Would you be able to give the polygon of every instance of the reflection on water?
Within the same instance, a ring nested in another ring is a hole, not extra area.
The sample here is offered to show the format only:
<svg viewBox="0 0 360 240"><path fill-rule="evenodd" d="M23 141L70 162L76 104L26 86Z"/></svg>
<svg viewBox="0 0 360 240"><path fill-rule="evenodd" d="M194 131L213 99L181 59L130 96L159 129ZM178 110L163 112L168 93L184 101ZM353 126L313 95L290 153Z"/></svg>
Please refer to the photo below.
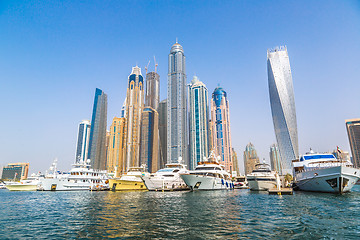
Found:
<svg viewBox="0 0 360 240"><path fill-rule="evenodd" d="M340 195L297 192L292 196L279 196L253 192L246 190L189 192L20 192L0 191L1 206L0 211L0 238L35 238L98 238L150 238L211 239L216 238L237 239L241 238L260 239L277 238L290 239L357 239L360 235L360 186L355 186L354 191L348 194Z"/></svg>

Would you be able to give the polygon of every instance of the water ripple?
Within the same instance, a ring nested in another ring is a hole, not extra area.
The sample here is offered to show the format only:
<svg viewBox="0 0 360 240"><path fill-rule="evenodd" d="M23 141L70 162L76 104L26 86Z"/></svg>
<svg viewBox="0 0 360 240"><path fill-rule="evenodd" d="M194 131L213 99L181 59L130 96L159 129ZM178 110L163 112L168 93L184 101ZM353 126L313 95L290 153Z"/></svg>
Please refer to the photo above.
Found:
<svg viewBox="0 0 360 240"><path fill-rule="evenodd" d="M175 238L186 239L338 239L360 239L360 186L355 186L354 191L348 194L340 195L297 192L292 196L275 196L264 193L256 193L245 190L223 191L181 192L29 192L10 192L6 190L0 190L1 207L0 212L0 239L83 239L87 238L102 239L171 239Z"/></svg>

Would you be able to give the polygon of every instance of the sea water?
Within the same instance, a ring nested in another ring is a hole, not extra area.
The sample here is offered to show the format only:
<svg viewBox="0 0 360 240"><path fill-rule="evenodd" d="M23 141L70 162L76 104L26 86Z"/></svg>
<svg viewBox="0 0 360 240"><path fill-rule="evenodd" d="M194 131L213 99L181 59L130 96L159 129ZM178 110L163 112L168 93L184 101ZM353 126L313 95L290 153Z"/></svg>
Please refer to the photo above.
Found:
<svg viewBox="0 0 360 240"><path fill-rule="evenodd" d="M265 192L254 192L247 190L228 190L184 192L92 192L88 191L68 192L10 192L6 190L0 190L0 239L79 239L83 238L102 239L110 238L115 239L267 239L360 239L360 186L356 185L352 192L341 195L334 194L297 192L293 195L287 196L269 195Z"/></svg>

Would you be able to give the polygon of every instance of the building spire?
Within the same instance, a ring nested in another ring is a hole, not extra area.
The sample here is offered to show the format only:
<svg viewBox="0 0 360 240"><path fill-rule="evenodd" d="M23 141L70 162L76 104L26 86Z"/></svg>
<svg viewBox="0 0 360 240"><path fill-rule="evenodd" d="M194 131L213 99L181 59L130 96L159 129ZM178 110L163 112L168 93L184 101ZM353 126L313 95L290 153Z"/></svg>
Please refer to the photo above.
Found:
<svg viewBox="0 0 360 240"><path fill-rule="evenodd" d="M176 43L178 43L178 37L176 37Z"/></svg>

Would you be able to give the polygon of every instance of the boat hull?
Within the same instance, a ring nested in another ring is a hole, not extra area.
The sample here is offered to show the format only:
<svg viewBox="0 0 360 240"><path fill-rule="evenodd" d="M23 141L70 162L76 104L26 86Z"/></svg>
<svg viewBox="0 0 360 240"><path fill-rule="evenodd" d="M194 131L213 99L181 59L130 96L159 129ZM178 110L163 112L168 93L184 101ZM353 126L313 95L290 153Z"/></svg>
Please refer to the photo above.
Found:
<svg viewBox="0 0 360 240"><path fill-rule="evenodd" d="M189 188L192 190L220 190L233 189L233 184L231 181L215 177L213 177L201 175L185 174L181 174L181 177Z"/></svg>
<svg viewBox="0 0 360 240"><path fill-rule="evenodd" d="M80 182L69 181L66 178L62 179L55 178L53 179L43 179L40 186L39 190L46 191L77 191L90 190L91 184L90 182Z"/></svg>
<svg viewBox="0 0 360 240"><path fill-rule="evenodd" d="M109 184L110 190L117 191L124 191L135 190L139 190L143 191L148 189L146 187L145 184L141 181L134 181L115 179L109 179Z"/></svg>
<svg viewBox="0 0 360 240"><path fill-rule="evenodd" d="M248 181L249 189L255 191L266 191L270 189L272 189L276 187L276 180L271 178L266 178L260 177L262 178L252 177L248 177Z"/></svg>
<svg viewBox="0 0 360 240"><path fill-rule="evenodd" d="M344 166L335 166L337 167L322 168L298 173L295 175L296 179L295 184L296 188L303 191L322 192L336 193L340 193L349 192L356 183L360 178L360 170L352 167Z"/></svg>
<svg viewBox="0 0 360 240"><path fill-rule="evenodd" d="M10 185L6 185L6 188L11 191L36 191L38 187L37 185L29 184L12 184Z"/></svg>
<svg viewBox="0 0 360 240"><path fill-rule="evenodd" d="M144 183L149 191L174 191L189 190L189 188L186 184L181 178L180 176L178 177L164 178L145 176L143 176L142 179Z"/></svg>

